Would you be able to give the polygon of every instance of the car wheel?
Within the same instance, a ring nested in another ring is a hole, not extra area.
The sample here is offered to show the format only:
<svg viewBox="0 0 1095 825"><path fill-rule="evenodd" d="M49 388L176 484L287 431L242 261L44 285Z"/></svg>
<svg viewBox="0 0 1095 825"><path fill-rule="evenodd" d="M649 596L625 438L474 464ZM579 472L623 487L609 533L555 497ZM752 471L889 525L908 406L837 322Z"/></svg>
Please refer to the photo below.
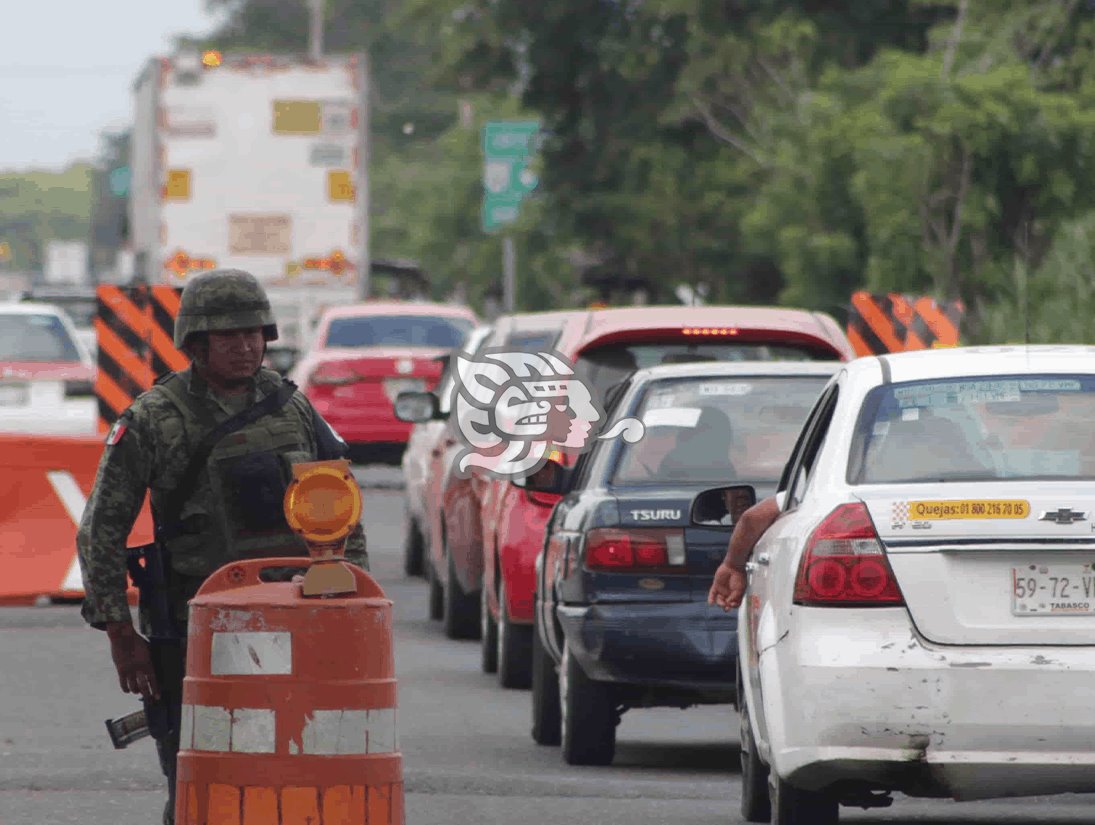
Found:
<svg viewBox="0 0 1095 825"><path fill-rule="evenodd" d="M434 568L432 558L424 559L426 578L428 585L428 615L431 620L441 620L443 612L444 589Z"/></svg>
<svg viewBox="0 0 1095 825"><path fill-rule="evenodd" d="M498 627L489 609L487 589L485 583L480 592L480 628L481 650L481 668L484 673L490 674L497 672L498 652Z"/></svg>
<svg viewBox="0 0 1095 825"><path fill-rule="evenodd" d="M537 744L551 746L561 744L561 716L559 684L553 659L541 640L539 629L539 611L535 611L532 644L531 688L532 692L532 738Z"/></svg>
<svg viewBox="0 0 1095 825"><path fill-rule="evenodd" d="M571 765L610 765L614 757L618 719L611 686L589 679L571 653L568 643L564 642L563 653L559 668L559 686L561 717L561 742L564 761Z"/></svg>
<svg viewBox="0 0 1095 825"><path fill-rule="evenodd" d="M508 618L505 584L503 580L499 588L499 617L497 635L497 671L500 684L505 688L526 689L530 687L531 679L531 651L532 627L528 625L515 625Z"/></svg>
<svg viewBox="0 0 1095 825"><path fill-rule="evenodd" d="M455 563L446 542L444 546L447 569L447 585L443 589L443 613L442 618L444 634L452 639L474 639L478 637L479 628L477 599L465 593L460 584L455 571Z"/></svg>
<svg viewBox="0 0 1095 825"><path fill-rule="evenodd" d="M745 699L739 682L738 700L740 725L741 797L741 815L747 822L764 823L770 822L772 813L768 784L768 768L761 761L758 754Z"/></svg>
<svg viewBox="0 0 1095 825"><path fill-rule="evenodd" d="M404 540L404 573L410 577L421 576L423 572L424 540L416 519L409 513L406 518L406 524Z"/></svg>
<svg viewBox="0 0 1095 825"><path fill-rule="evenodd" d="M823 793L808 791L796 788L777 776L774 772L770 772L768 782L771 810L770 822L774 825L836 825L839 821L839 802L834 798Z"/></svg>

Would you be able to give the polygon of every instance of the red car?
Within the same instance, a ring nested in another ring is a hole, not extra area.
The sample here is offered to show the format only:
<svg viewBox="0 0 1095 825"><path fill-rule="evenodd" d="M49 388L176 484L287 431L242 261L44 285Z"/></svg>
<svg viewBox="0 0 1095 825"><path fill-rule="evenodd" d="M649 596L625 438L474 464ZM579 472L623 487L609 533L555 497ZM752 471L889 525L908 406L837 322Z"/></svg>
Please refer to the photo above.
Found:
<svg viewBox="0 0 1095 825"><path fill-rule="evenodd" d="M499 321L493 339L499 343L516 335L558 330L547 344L576 362L576 370L603 402L606 391L636 369L661 364L708 360L853 360L856 354L836 321L828 315L800 310L759 307L674 306L595 310L568 314L559 330L558 314L515 316ZM480 627L484 670L496 670L504 687L527 687L530 682L535 559L543 544L545 525L558 496L528 492L509 481L491 479L480 495L483 557Z"/></svg>
<svg viewBox="0 0 1095 825"><path fill-rule="evenodd" d="M476 638L481 632L480 617L486 614L480 603L481 593L484 530L480 519L484 509L482 496L491 489L490 478L477 472L464 477L451 472L463 447L454 419L448 416L448 398L441 400L445 423L444 430L434 445L426 493L428 526L425 543L427 550L424 572L429 583L429 616L442 621L444 633L450 638ZM496 323L490 335L473 343L472 355L480 355L485 349L502 346L509 349L533 351L550 347L567 321L586 312L558 312L532 315L505 316ZM484 666L489 672L494 665L484 658ZM528 326L520 322L522 318L535 318Z"/></svg>
<svg viewBox="0 0 1095 825"><path fill-rule="evenodd" d="M404 542L404 572L409 576L423 575L427 540L437 529L441 482L447 474L443 455L453 443L453 433L447 418L448 407L453 386L453 379L450 371L451 357L445 356L438 359L446 365L435 394L438 398L438 413L437 417L414 424L402 460L406 514ZM481 326L472 331L462 347L473 354L491 333L490 326ZM477 522L479 513L477 509L474 515Z"/></svg>
<svg viewBox="0 0 1095 825"><path fill-rule="evenodd" d="M313 346L292 372L292 378L318 410L350 446L350 459L359 462L399 463L413 425L396 419L392 405L399 392L435 389L443 366L438 357L461 345L478 320L467 307L423 302L367 302L326 310L319 321Z"/></svg>

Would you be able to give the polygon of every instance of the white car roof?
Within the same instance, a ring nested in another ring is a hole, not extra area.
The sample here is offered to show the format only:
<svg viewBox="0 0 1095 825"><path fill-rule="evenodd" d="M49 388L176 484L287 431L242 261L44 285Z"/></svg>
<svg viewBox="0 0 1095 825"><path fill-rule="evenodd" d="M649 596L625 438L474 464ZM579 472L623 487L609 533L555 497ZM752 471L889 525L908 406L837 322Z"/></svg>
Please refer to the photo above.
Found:
<svg viewBox="0 0 1095 825"><path fill-rule="evenodd" d="M898 382L953 378L980 375L1095 373L1095 346L1071 345L1001 345L997 346L963 347L905 352L857 359L846 365L850 377L872 376L877 384L882 382L882 359L889 368L889 382Z"/></svg>
<svg viewBox="0 0 1095 825"><path fill-rule="evenodd" d="M26 302L0 302L0 314L15 315L33 315L50 314L57 315L63 318L68 318L61 307L47 302L28 301Z"/></svg>
<svg viewBox="0 0 1095 825"><path fill-rule="evenodd" d="M759 376L832 376L846 364L838 361L712 361L683 364L658 365L636 371L633 376L633 383L644 383L648 381L672 378L738 376L742 375Z"/></svg>
<svg viewBox="0 0 1095 825"><path fill-rule="evenodd" d="M90 366L95 366L95 360L87 344L81 337L71 318L61 307L47 302L23 301L19 302L0 302L0 315L52 315L59 319L70 340L77 350L81 361Z"/></svg>

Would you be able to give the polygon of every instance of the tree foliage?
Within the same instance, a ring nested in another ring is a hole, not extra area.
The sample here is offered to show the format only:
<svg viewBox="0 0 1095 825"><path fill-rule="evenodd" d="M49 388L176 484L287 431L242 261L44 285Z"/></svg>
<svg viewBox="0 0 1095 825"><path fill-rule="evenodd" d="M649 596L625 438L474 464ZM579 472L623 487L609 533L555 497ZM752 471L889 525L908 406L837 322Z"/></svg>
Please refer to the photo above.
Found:
<svg viewBox="0 0 1095 825"><path fill-rule="evenodd" d="M678 284L702 285L714 300L795 304L842 314L851 292L860 288L962 298L970 309L967 340L1089 338L1088 324L1058 322L1088 306L1095 255L1095 3L1085 0L711 0L328 0L327 48L337 51L367 48L372 55L375 138L372 155L373 245L375 255L418 258L435 274L439 296L459 286L474 303L498 290L501 243L479 230L481 157L478 131L488 119L537 117L546 129L538 170L541 184L517 228L523 307L565 306L589 299L578 287L581 273L598 283L646 283L654 298L672 300ZM227 47L304 50L307 30L305 4L263 0L208 0L229 14L214 42Z"/></svg>

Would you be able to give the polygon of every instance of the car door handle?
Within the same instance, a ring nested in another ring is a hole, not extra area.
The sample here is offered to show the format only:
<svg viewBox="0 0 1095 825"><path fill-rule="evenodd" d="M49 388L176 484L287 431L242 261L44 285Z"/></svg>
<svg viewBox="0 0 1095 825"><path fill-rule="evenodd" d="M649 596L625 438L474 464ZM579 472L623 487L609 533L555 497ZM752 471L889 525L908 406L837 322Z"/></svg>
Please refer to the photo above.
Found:
<svg viewBox="0 0 1095 825"><path fill-rule="evenodd" d="M749 561L745 563L745 569L746 573L751 575L756 572L757 566L758 566L756 562Z"/></svg>
<svg viewBox="0 0 1095 825"><path fill-rule="evenodd" d="M758 565L762 565L766 566L770 564L770 555L767 553L759 553L756 558L756 562Z"/></svg>

